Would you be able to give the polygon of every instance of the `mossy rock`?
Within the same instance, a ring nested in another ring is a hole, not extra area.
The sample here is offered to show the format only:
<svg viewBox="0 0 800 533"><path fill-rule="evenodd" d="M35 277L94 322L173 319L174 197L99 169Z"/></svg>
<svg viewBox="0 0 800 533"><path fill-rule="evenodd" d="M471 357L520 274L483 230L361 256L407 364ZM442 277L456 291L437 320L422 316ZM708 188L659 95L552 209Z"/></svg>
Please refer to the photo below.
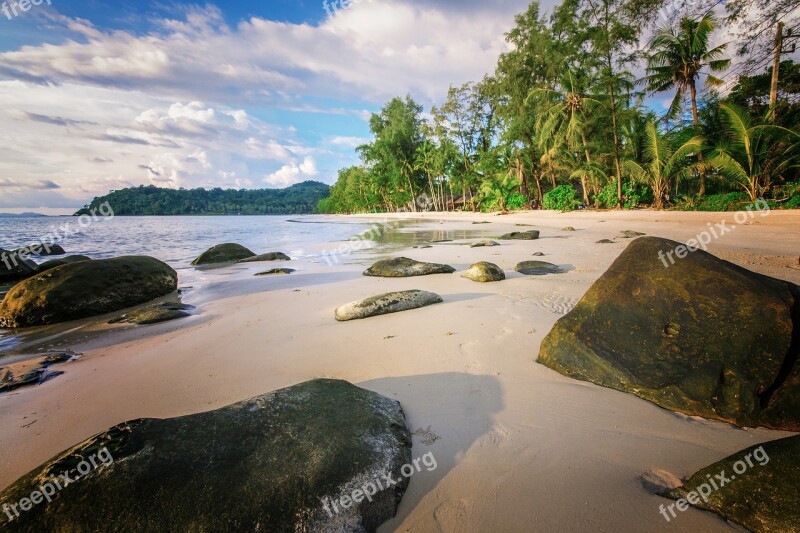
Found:
<svg viewBox="0 0 800 533"><path fill-rule="evenodd" d="M42 502L4 526L11 532L53 531L72 532L107 531L143 532L168 531L315 531L371 532L393 516L410 480L401 474L401 467L411 462L411 439L400 403L340 380L319 379L280 390L213 411L167 419L141 419L120 424L69 449L22 477L0 494L0 502L18 502L65 472L74 479L78 465L94 456L98 466L59 491L51 503ZM346 509L341 506L341 498L355 493L362 490L361 498ZM387 489L372 491L368 484L387 483L385 476L398 482ZM371 494L369 501L362 496L365 487ZM330 502L339 500L337 514Z"/></svg>
<svg viewBox="0 0 800 533"><path fill-rule="evenodd" d="M462 276L462 277L478 282L493 282L505 280L506 278L504 271L498 265L488 262L482 262L484 261L473 264Z"/></svg>
<svg viewBox="0 0 800 533"><path fill-rule="evenodd" d="M363 273L364 276L383 277L411 277L456 272L452 266L441 264L421 262L404 257L397 258L387 259L378 261Z"/></svg>
<svg viewBox="0 0 800 533"><path fill-rule="evenodd" d="M665 494L668 498L687 501L699 508L711 511L752 531L759 533L800 531L800 436L794 436L751 447L728 457L695 473L680 487ZM709 480L714 480L719 490L714 490ZM727 482L721 487L722 479L717 478L720 473ZM670 520L674 519L670 511L665 510Z"/></svg>
<svg viewBox="0 0 800 533"><path fill-rule="evenodd" d="M647 234L643 233L631 230L625 230L619 233L621 238L629 239L638 237L646 235Z"/></svg>
<svg viewBox="0 0 800 533"><path fill-rule="evenodd" d="M667 268L661 258L681 244L667 239L644 237L633 241L589 290L573 310L559 320L541 344L539 362L568 376L637 395L667 409L746 426L762 426L800 431L800 366L797 360L800 347L800 288L791 283L756 274L697 249Z"/></svg>
<svg viewBox="0 0 800 533"><path fill-rule="evenodd" d="M482 240L470 244L471 249L472 248L481 247L489 247L500 246L500 244L495 241L491 240Z"/></svg>
<svg viewBox="0 0 800 533"><path fill-rule="evenodd" d="M269 270L257 273L255 276L262 276L283 275L288 275L296 271L290 268L275 268Z"/></svg>
<svg viewBox="0 0 800 533"><path fill-rule="evenodd" d="M565 272L559 267L551 263L542 261L524 261L517 264L515 268L516 271L525 275L533 275L538 276L550 274L557 274Z"/></svg>
<svg viewBox="0 0 800 533"><path fill-rule="evenodd" d="M194 309L194 306L177 302L167 302L158 304L146 306L127 313L118 318L110 320L109 323L128 323L140 325L147 325L165 322L186 317L191 316L190 311Z"/></svg>
<svg viewBox="0 0 800 533"><path fill-rule="evenodd" d="M503 235L498 238L501 240L534 240L539 239L541 233L537 230L529 230L531 231L519 232L513 232Z"/></svg>
<svg viewBox="0 0 800 533"><path fill-rule="evenodd" d="M26 279L32 276L38 272L38 267L35 262L18 256L16 252L4 250L0 248L0 283L10 283Z"/></svg>
<svg viewBox="0 0 800 533"><path fill-rule="evenodd" d="M15 250L18 253L24 253L29 255L44 256L56 256L65 255L66 251L59 244L51 244L43 243L41 244L33 245Z"/></svg>
<svg viewBox="0 0 800 533"><path fill-rule="evenodd" d="M615 241L608 239L602 239L597 241L596 242L596 243L601 244L615 244Z"/></svg>
<svg viewBox="0 0 800 533"><path fill-rule="evenodd" d="M177 287L177 273L168 265L154 258L145 256L128 256L111 259L84 261L66 264L36 275L12 287L0 305L0 326L15 328L50 324L99 315L138 305L175 291Z"/></svg>
<svg viewBox="0 0 800 533"><path fill-rule="evenodd" d="M411 310L443 302L441 296L430 292L419 290L408 290L404 291L393 292L371 297L344 305L335 310L335 317L337 321L345 321L368 318L381 315Z"/></svg>
<svg viewBox="0 0 800 533"><path fill-rule="evenodd" d="M226 243L211 247L194 260L191 265L196 266L225 263L232 263L256 256L256 254L242 245L234 243Z"/></svg>
<svg viewBox="0 0 800 533"><path fill-rule="evenodd" d="M61 258L53 259L44 262L38 266L38 270L40 273L57 267L66 264L79 262L84 261L88 261L92 259L87 256L81 255L72 255Z"/></svg>
<svg viewBox="0 0 800 533"><path fill-rule="evenodd" d="M562 231L567 232L575 232L576 230L575 228L571 226L567 226L567 227L562 228Z"/></svg>
<svg viewBox="0 0 800 533"><path fill-rule="evenodd" d="M243 263L259 262L282 261L289 261L292 259L285 254L281 252L269 252L271 253L262 254L237 261Z"/></svg>

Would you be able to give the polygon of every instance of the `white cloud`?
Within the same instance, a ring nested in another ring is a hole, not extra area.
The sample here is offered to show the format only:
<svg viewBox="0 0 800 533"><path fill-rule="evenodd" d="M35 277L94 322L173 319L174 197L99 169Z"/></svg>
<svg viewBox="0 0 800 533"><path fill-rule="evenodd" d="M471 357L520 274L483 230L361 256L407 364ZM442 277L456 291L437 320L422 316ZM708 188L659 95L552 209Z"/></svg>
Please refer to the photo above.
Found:
<svg viewBox="0 0 800 533"><path fill-rule="evenodd" d="M264 181L271 187L282 188L316 177L318 173L314 159L310 156L306 156L300 164L291 163L283 166L277 171L267 176Z"/></svg>

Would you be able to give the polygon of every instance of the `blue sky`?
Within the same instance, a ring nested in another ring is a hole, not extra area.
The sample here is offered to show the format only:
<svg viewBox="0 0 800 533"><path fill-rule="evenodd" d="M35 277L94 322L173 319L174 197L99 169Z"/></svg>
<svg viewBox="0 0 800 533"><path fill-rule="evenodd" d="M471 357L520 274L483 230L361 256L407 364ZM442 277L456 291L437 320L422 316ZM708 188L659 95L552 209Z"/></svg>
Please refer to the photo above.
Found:
<svg viewBox="0 0 800 533"><path fill-rule="evenodd" d="M334 183L338 169L358 162L354 148L369 139L368 118L392 97L409 94L426 107L443 100L449 86L477 80L494 70L498 56L509 48L503 34L512 28L514 16L526 9L529 0L350 0L350 7L324 1L248 0L195 3L166 0L39 0L26 11L7 17L0 4L0 211L66 213L111 190L132 186L253 188L282 187L308 179ZM556 0L545 0L542 5L546 11Z"/></svg>

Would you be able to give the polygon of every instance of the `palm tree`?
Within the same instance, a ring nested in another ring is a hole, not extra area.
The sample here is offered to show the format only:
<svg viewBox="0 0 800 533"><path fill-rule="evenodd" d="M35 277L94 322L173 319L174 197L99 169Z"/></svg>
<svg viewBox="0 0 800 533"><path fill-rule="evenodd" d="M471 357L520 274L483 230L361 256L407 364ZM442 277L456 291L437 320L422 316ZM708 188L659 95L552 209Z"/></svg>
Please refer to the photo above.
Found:
<svg viewBox="0 0 800 533"><path fill-rule="evenodd" d="M656 93L675 89L676 93L669 110L668 116L674 116L680 112L688 95L690 99L694 126L697 132L700 123L697 105L697 80L702 74L706 74L706 84L713 86L722 85L722 80L703 70L707 68L713 72L720 72L728 68L731 61L722 57L727 47L726 43L709 50L709 38L716 27L716 18L710 11L698 21L687 17L681 19L677 28L663 28L657 32L650 44L651 55L648 59L645 81L649 92ZM705 176L700 172L700 196L705 195Z"/></svg>
<svg viewBox="0 0 800 533"><path fill-rule="evenodd" d="M710 155L709 164L715 168L724 176L736 183L748 193L751 201L755 201L768 189L772 179L780 176L789 170L800 167L800 134L792 130L771 124L767 119L754 120L741 108L728 104L722 104L720 108L727 141L721 141Z"/></svg>
<svg viewBox="0 0 800 533"><path fill-rule="evenodd" d="M658 209L663 208L663 200L669 189L671 181L678 180L682 177L688 177L693 165L689 164L690 157L701 152L703 144L701 137L695 137L686 142L676 150L673 150L668 140L659 132L655 122L647 121L644 147L644 155L647 162L644 167L633 160L626 160L623 166L633 177L646 183L652 188L654 195L654 207Z"/></svg>

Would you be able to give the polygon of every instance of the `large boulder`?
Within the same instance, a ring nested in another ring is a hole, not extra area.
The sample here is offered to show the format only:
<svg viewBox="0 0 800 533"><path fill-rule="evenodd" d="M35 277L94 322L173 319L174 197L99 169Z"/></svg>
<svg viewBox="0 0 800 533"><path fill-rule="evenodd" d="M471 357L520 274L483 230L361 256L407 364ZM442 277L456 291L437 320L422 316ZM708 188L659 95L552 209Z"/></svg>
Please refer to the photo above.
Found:
<svg viewBox="0 0 800 533"><path fill-rule="evenodd" d="M388 259L378 261L362 274L366 276L383 277L407 277L456 272L452 266L441 264L421 262L404 257Z"/></svg>
<svg viewBox="0 0 800 533"><path fill-rule="evenodd" d="M0 283L10 283L25 279L35 274L38 270L36 263L28 259L24 259L15 252L5 250L0 248Z"/></svg>
<svg viewBox="0 0 800 533"><path fill-rule="evenodd" d="M437 294L420 290L409 290L383 294L347 304L335 309L335 318L339 321L346 321L371 317L414 309L443 302L442 298Z"/></svg>
<svg viewBox="0 0 800 533"><path fill-rule="evenodd" d="M800 436L794 436L751 447L734 454L695 473L681 487L667 492L665 496L678 500L677 504L661 505L663 516L671 521L679 516L680 511L690 504L713 512L752 531L759 533L800 531L800 440Z"/></svg>
<svg viewBox="0 0 800 533"><path fill-rule="evenodd" d="M165 263L148 256L128 256L109 259L77 262L63 265L34 276L12 287L0 305L0 326L16 328L50 324L108 313L147 302L177 289L177 273Z"/></svg>
<svg viewBox="0 0 800 533"><path fill-rule="evenodd" d="M120 424L62 453L29 473L0 494L0 502L17 502L61 479L60 474L81 478L58 491L52 502L43 501L5 526L8 531L117 531L140 532L165 531L314 531L371 532L393 516L410 480L400 473L410 462L411 439L400 403L340 380L318 379L208 412L167 419L142 419Z"/></svg>
<svg viewBox="0 0 800 533"><path fill-rule="evenodd" d="M190 265L197 266L224 263L232 263L256 256L256 254L242 245L234 243L226 243L211 247L194 260Z"/></svg>
<svg viewBox="0 0 800 533"><path fill-rule="evenodd" d="M289 261L292 259L285 254L281 252L269 252L271 253L262 254L237 261L241 263L259 262L282 261Z"/></svg>
<svg viewBox="0 0 800 533"><path fill-rule="evenodd" d="M666 239L646 237L634 240L569 313L560 319L542 343L538 361L566 375L637 395L670 410L731 422L743 426L763 426L800 431L800 366L797 361L800 344L800 286L751 272L697 249L672 264L665 260L681 244Z"/></svg>
<svg viewBox="0 0 800 533"><path fill-rule="evenodd" d="M66 264L78 262L92 260L88 256L80 255L72 255L68 256L62 257L56 259L52 259L44 262L38 266L38 270L40 273L57 267Z"/></svg>
<svg viewBox="0 0 800 533"><path fill-rule="evenodd" d="M497 265L493 263L481 261L472 265L462 276L463 277L478 282L493 282L505 280L506 278L504 271Z"/></svg>
<svg viewBox="0 0 800 533"><path fill-rule="evenodd" d="M56 256L65 255L66 251L59 244L39 243L15 250L18 253L40 256Z"/></svg>

